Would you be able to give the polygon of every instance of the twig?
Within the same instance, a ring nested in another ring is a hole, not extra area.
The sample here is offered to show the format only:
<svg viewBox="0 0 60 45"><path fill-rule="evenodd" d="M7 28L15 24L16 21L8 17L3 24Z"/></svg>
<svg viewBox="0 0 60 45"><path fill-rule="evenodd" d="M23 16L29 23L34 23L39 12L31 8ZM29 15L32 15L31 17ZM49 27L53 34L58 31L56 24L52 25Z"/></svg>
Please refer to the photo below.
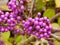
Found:
<svg viewBox="0 0 60 45"><path fill-rule="evenodd" d="M33 7L35 0L32 0L30 12L31 15L32 13Z"/></svg>
<svg viewBox="0 0 60 45"><path fill-rule="evenodd" d="M50 22L53 22L55 18L56 19L58 17L60 17L60 12L58 13L50 19Z"/></svg>
<svg viewBox="0 0 60 45"><path fill-rule="evenodd" d="M28 18L27 14L23 11L23 17L24 15L27 20Z"/></svg>
<svg viewBox="0 0 60 45"><path fill-rule="evenodd" d="M43 44L49 45L48 41L46 39L42 38L41 40Z"/></svg>
<svg viewBox="0 0 60 45"><path fill-rule="evenodd" d="M52 38L53 37L60 42L60 40L59 36L54 35L56 34L51 34Z"/></svg>
<svg viewBox="0 0 60 45"><path fill-rule="evenodd" d="M46 38L46 40L50 41L54 41L56 39L52 38Z"/></svg>
<svg viewBox="0 0 60 45"><path fill-rule="evenodd" d="M60 36L60 32L57 32L53 34L56 34L54 35Z"/></svg>
<svg viewBox="0 0 60 45"><path fill-rule="evenodd" d="M42 43L38 40L34 43L34 45L38 45Z"/></svg>
<svg viewBox="0 0 60 45"><path fill-rule="evenodd" d="M29 12L30 17L32 17L32 12L35 5L38 0L32 0L30 7Z"/></svg>
<svg viewBox="0 0 60 45"><path fill-rule="evenodd" d="M60 32L60 28L53 28L52 31L53 33L58 32Z"/></svg>

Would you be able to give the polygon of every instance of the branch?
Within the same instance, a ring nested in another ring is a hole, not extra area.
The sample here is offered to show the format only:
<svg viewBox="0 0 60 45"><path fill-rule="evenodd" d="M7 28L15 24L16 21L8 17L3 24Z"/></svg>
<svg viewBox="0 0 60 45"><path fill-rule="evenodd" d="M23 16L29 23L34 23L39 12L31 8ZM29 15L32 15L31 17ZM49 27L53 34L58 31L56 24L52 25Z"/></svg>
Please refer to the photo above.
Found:
<svg viewBox="0 0 60 45"><path fill-rule="evenodd" d="M59 17L60 17L60 12L58 13L50 19L50 22L53 22L54 20L55 19Z"/></svg>
<svg viewBox="0 0 60 45"><path fill-rule="evenodd" d="M50 41L54 41L54 38L46 38L46 40Z"/></svg>
<svg viewBox="0 0 60 45"><path fill-rule="evenodd" d="M30 12L31 15L32 13L34 2L34 0L32 0Z"/></svg>
<svg viewBox="0 0 60 45"><path fill-rule="evenodd" d="M60 40L59 36L54 35L56 34L51 34L52 38L53 37L60 42Z"/></svg>
<svg viewBox="0 0 60 45"><path fill-rule="evenodd" d="M44 44L49 45L48 41L46 39L42 38L41 40L43 44L44 45Z"/></svg>
<svg viewBox="0 0 60 45"><path fill-rule="evenodd" d="M60 36L60 32L57 32L53 34L56 34L54 35Z"/></svg>
<svg viewBox="0 0 60 45"><path fill-rule="evenodd" d="M31 4L29 6L30 9L29 10L30 15L29 13L30 17L32 17L32 12L35 5L38 0L32 0Z"/></svg>
<svg viewBox="0 0 60 45"><path fill-rule="evenodd" d="M30 42L34 42L36 40L35 36L32 35L32 36L27 39L26 40L21 42L19 45L26 45L30 43Z"/></svg>
<svg viewBox="0 0 60 45"><path fill-rule="evenodd" d="M53 28L52 31L53 33L58 32L60 32L60 28Z"/></svg>
<svg viewBox="0 0 60 45"><path fill-rule="evenodd" d="M34 45L38 45L42 43L38 40L35 42L34 41Z"/></svg>

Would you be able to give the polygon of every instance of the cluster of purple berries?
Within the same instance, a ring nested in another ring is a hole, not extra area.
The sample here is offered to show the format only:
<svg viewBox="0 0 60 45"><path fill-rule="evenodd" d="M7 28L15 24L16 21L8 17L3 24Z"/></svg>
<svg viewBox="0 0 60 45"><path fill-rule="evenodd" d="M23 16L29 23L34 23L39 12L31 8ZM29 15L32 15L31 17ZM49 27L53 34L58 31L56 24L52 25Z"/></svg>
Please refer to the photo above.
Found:
<svg viewBox="0 0 60 45"><path fill-rule="evenodd" d="M13 11L9 13L10 12L2 13L4 12L0 11L0 32L7 32L9 29L10 31L14 30L14 34L19 33L20 33L20 29L18 29L17 30L16 25L20 25L19 24L22 19L20 15L21 15L21 14L24 10L24 4L25 0L20 0L19 2L16 0L10 0L10 2L8 4L9 9L11 9ZM25 32L26 33L29 35L33 34L34 35L38 37L39 39L44 37L49 38L51 33L52 27L51 27L49 19L46 17L41 17L41 13L39 12L38 11L37 17L33 18L31 18L31 17L26 20L27 21L23 20L22 23L23 27L25 30L26 31L22 31L23 36Z"/></svg>
<svg viewBox="0 0 60 45"><path fill-rule="evenodd" d="M12 12L10 14L9 12L3 13L1 10L0 13L0 32L7 32L9 30L13 30L17 24L19 24L21 20L21 17L16 15Z"/></svg>
<svg viewBox="0 0 60 45"><path fill-rule="evenodd" d="M16 29L16 25L20 25L19 24L21 20L21 16L20 15L24 9L24 6L23 5L25 0L20 0L20 2L17 2L17 0L10 0L10 2L8 4L9 9L11 9L13 11L9 13L9 12L2 13L4 12L0 11L0 32L7 32L9 30L16 30L13 32L16 32L17 31L18 33L19 29Z"/></svg>
<svg viewBox="0 0 60 45"><path fill-rule="evenodd" d="M22 21L24 29L25 29L25 33L29 35L33 34L34 35L38 37L38 39L40 39L44 37L47 38L49 38L51 33L52 27L51 27L49 19L46 17L41 17L41 13L39 13L38 12L37 17L33 18L28 18L25 22L24 20Z"/></svg>
<svg viewBox="0 0 60 45"><path fill-rule="evenodd" d="M10 0L10 2L8 4L8 8L12 10L12 12L13 10L15 14L16 14L20 13L24 11L24 7L23 3L24 5L24 0L19 0L21 1L15 0Z"/></svg>
<svg viewBox="0 0 60 45"><path fill-rule="evenodd" d="M6 17L8 13L5 13L5 16L4 14L1 10L0 13L0 32L7 32L8 31L6 23L7 19L7 17Z"/></svg>

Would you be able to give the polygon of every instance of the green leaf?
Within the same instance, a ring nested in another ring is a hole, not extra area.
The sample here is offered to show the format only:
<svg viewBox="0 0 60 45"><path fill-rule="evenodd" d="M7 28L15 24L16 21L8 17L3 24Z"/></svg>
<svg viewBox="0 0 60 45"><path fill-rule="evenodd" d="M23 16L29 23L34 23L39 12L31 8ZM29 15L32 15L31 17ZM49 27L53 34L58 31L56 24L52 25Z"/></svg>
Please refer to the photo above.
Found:
<svg viewBox="0 0 60 45"><path fill-rule="evenodd" d="M13 43L14 41L14 37L10 37L9 40L9 42Z"/></svg>
<svg viewBox="0 0 60 45"><path fill-rule="evenodd" d="M16 37L16 42L17 44L21 42L22 40L26 40L27 39L26 35L24 36L20 35Z"/></svg>
<svg viewBox="0 0 60 45"><path fill-rule="evenodd" d="M57 23L53 23L51 24L53 28L59 28L59 25Z"/></svg>
<svg viewBox="0 0 60 45"><path fill-rule="evenodd" d="M5 41L5 44L7 45L11 45L13 44L8 41Z"/></svg>
<svg viewBox="0 0 60 45"><path fill-rule="evenodd" d="M16 43L20 42L22 39L22 35L20 35L16 37Z"/></svg>
<svg viewBox="0 0 60 45"><path fill-rule="evenodd" d="M60 27L60 18L58 18L58 23Z"/></svg>
<svg viewBox="0 0 60 45"><path fill-rule="evenodd" d="M59 43L57 40L54 40L54 44L56 45L60 45L60 41Z"/></svg>
<svg viewBox="0 0 60 45"><path fill-rule="evenodd" d="M54 9L49 8L49 9L46 10L43 15L44 16L48 17L49 19L55 15L55 13Z"/></svg>
<svg viewBox="0 0 60 45"><path fill-rule="evenodd" d="M10 31L2 33L2 35L1 39L8 40L10 36Z"/></svg>
<svg viewBox="0 0 60 45"><path fill-rule="evenodd" d="M44 0L38 0L37 5L37 10L39 10L46 4L42 1Z"/></svg>

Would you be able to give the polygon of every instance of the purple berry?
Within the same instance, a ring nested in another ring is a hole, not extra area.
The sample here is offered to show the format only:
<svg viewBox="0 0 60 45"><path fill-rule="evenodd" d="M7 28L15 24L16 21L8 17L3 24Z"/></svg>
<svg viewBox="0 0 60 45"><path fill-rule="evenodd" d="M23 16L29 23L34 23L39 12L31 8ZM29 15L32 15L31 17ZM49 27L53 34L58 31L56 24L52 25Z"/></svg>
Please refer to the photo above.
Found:
<svg viewBox="0 0 60 45"><path fill-rule="evenodd" d="M20 3L21 4L25 3L21 0Z"/></svg>
<svg viewBox="0 0 60 45"><path fill-rule="evenodd" d="M39 11L37 15L39 18L41 15L41 13Z"/></svg>

